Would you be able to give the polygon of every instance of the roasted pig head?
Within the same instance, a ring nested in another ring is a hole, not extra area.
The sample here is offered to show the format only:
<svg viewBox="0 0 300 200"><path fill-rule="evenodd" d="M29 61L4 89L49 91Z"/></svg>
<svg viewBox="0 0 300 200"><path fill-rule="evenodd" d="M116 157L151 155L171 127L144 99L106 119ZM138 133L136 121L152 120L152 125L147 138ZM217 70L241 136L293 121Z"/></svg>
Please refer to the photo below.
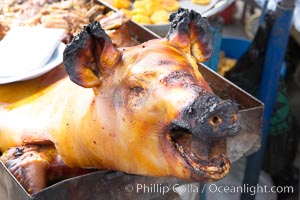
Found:
<svg viewBox="0 0 300 200"><path fill-rule="evenodd" d="M198 70L197 62L206 61L212 53L211 41L212 37L207 20L195 12L184 9L180 9L170 16L171 25L167 38L151 40L137 46L118 49L114 48L110 39L101 28L100 23L93 23L87 26L67 47L64 53L64 63L71 80L83 87L92 87L95 93L95 99L92 118L97 121L100 130L94 130L83 137L85 147L92 155L90 159L97 165L136 174L163 176L175 176L183 179L200 181L217 180L224 177L229 171L230 163L226 155L226 138L235 135L240 129L238 111L238 106L230 100L223 100L215 95ZM65 158L66 163L74 163Z"/></svg>
<svg viewBox="0 0 300 200"><path fill-rule="evenodd" d="M30 177L44 177L49 180L55 177L52 165L63 164L67 166L59 169L72 169L76 171L80 168L91 169L91 168L116 170L128 173L153 176L169 176L191 181L202 181L217 180L224 177L229 172L230 162L226 155L226 138L234 135L240 130L238 106L230 100L223 100L216 96L198 70L197 62L206 61L212 53L211 36L207 20L195 12L180 8L177 13L170 15L171 27L166 37L152 40L133 47L115 48L109 37L97 22L90 24L68 44L64 52L64 63L67 75L64 68L60 67L36 79L26 82L0 85L0 151L5 153L0 158L23 185L28 185L27 191L36 192L47 184L44 180L37 180L37 185L27 184L34 183Z"/></svg>

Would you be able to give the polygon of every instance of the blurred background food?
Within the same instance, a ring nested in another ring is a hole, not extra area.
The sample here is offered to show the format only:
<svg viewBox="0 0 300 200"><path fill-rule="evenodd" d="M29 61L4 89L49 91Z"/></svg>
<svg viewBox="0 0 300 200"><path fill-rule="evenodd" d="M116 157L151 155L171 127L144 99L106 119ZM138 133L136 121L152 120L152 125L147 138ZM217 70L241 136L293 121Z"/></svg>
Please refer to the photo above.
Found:
<svg viewBox="0 0 300 200"><path fill-rule="evenodd" d="M226 56L224 51L221 51L219 55L219 56L218 73L223 76L224 76L226 72L230 70L235 65L237 61L238 60L233 58L227 57Z"/></svg>
<svg viewBox="0 0 300 200"><path fill-rule="evenodd" d="M198 4L205 5L209 4L211 0L192 0L192 3Z"/></svg>
<svg viewBox="0 0 300 200"><path fill-rule="evenodd" d="M164 24L169 24L168 18L170 13L176 11L180 6L179 1L175 0L137 0L132 2L129 0L104 0L114 7L121 10L125 13L127 17L140 24L148 25L151 24L159 25ZM200 5L205 5L209 4L212 0L191 0L191 2Z"/></svg>
<svg viewBox="0 0 300 200"><path fill-rule="evenodd" d="M143 24L166 24L168 23L169 13L175 11L179 8L179 4L177 0L138 0L131 3L131 1L127 0L107 0L107 2L117 9L119 9L124 12L127 17L138 23Z"/></svg>
<svg viewBox="0 0 300 200"><path fill-rule="evenodd" d="M67 32L62 42L69 43L71 39L81 31L83 26L85 26L91 22L96 21L100 21L103 29L105 29L107 33L113 40L115 46L128 46L136 43L128 33L127 27L121 26L128 20L122 12L105 12L105 7L96 3L91 0L68 0L64 1L58 0L25 0L21 1L9 0L4 2L0 1L0 40L5 36L12 26L39 26L47 28L54 28L63 29ZM122 37L118 37L121 33Z"/></svg>
<svg viewBox="0 0 300 200"><path fill-rule="evenodd" d="M103 14L104 7L97 5L92 5L91 1L83 0L70 0L66 1L52 0L42 0L38 1L26 0L21 1L5 1L0 3L0 26L4 27L0 33L0 38L4 36L5 32L7 32L11 26L42 26L48 28L58 28L65 29L70 37L80 32L83 26L89 23L90 21L99 20Z"/></svg>

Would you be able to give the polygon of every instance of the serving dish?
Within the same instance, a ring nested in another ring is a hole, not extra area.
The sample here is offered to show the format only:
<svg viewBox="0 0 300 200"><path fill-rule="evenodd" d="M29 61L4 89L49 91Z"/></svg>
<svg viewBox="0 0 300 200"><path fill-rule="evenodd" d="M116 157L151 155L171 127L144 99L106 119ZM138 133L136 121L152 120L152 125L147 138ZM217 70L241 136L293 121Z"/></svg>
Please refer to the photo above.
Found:
<svg viewBox="0 0 300 200"><path fill-rule="evenodd" d="M61 42L58 46L54 51L47 64L42 67L36 68L30 71L25 72L23 73L12 76L4 77L0 77L0 84L5 84L19 81L23 81L32 79L42 75L48 72L61 64L63 60L63 52L65 48L65 44Z"/></svg>

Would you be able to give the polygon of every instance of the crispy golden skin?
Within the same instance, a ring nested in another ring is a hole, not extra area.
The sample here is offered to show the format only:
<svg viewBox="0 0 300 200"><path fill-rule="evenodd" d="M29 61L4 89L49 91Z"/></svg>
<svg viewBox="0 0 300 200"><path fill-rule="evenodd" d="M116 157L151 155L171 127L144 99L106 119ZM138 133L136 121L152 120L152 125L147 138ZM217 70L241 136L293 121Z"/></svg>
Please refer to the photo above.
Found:
<svg viewBox="0 0 300 200"><path fill-rule="evenodd" d="M172 176L187 180L201 181L216 180L224 177L229 171L230 163L225 154L226 150L226 137L234 135L239 129L238 111L237 106L229 100L222 100L214 94L198 70L197 61L203 61L208 58L211 53L211 46L208 42L210 36L205 34L208 26L198 14L181 9L173 19L170 31L166 38L152 40L133 47L116 49L108 36L101 27L99 23L93 23L86 27L67 47L64 53L64 62L69 78L65 73L64 69L60 67L41 77L24 83L16 83L0 86L0 124L1 151L5 151L10 147L47 142L53 143L57 152L67 166L72 167L107 169L117 170L129 173L154 176Z"/></svg>

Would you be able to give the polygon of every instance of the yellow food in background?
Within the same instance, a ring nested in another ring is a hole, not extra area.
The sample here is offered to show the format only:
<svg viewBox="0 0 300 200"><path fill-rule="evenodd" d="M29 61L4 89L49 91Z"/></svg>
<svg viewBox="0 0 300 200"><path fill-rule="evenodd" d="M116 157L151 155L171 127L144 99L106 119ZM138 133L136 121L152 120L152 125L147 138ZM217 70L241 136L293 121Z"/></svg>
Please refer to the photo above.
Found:
<svg viewBox="0 0 300 200"><path fill-rule="evenodd" d="M150 18L152 23L155 24L165 24L169 22L169 13L165 10L160 10L156 11L152 14Z"/></svg>
<svg viewBox="0 0 300 200"><path fill-rule="evenodd" d="M177 0L162 0L161 4L164 10L165 9L167 11L171 12L175 11L179 8L179 4Z"/></svg>
<svg viewBox="0 0 300 200"><path fill-rule="evenodd" d="M120 11L124 13L126 17L126 18L131 19L132 15L131 16L131 11L127 9L120 9Z"/></svg>
<svg viewBox="0 0 300 200"><path fill-rule="evenodd" d="M224 76L226 72L230 70L235 65L237 61L236 59L233 59L226 57L224 52L222 51L221 51L219 56L218 73L223 76Z"/></svg>
<svg viewBox="0 0 300 200"><path fill-rule="evenodd" d="M130 7L131 5L131 4L130 0L114 0L113 2L113 6L118 9L126 9Z"/></svg>
<svg viewBox="0 0 300 200"><path fill-rule="evenodd" d="M169 22L168 17L169 19L169 13L173 11L176 11L179 7L177 0L137 0L133 3L131 12L132 20L142 24L165 24ZM150 20L150 22L148 22L148 17Z"/></svg>
<svg viewBox="0 0 300 200"><path fill-rule="evenodd" d="M132 20L138 23L143 24L150 24L151 22L150 18L146 15L143 15L138 13L138 14L133 15L131 18Z"/></svg>
<svg viewBox="0 0 300 200"><path fill-rule="evenodd" d="M134 21L141 24L165 24L169 23L168 19L170 13L175 11L179 9L179 4L177 0L135 0L133 3L129 0L104 0L115 7L125 13L126 17L130 18ZM205 5L210 4L211 0L190 0L195 4Z"/></svg>
<svg viewBox="0 0 300 200"><path fill-rule="evenodd" d="M138 15L138 14L142 15L149 16L149 11L145 8L134 8L136 9L128 10L131 14L131 16Z"/></svg>
<svg viewBox="0 0 300 200"><path fill-rule="evenodd" d="M145 6L144 4L146 10L148 11L150 18L152 14L156 11L162 9L160 2L153 2L150 0L151 1L147 0L149 1L140 1L146 3Z"/></svg>
<svg viewBox="0 0 300 200"><path fill-rule="evenodd" d="M206 5L210 3L212 1L210 0L192 0L192 3L197 4Z"/></svg>
<svg viewBox="0 0 300 200"><path fill-rule="evenodd" d="M165 24L169 23L169 20L168 20L170 12L173 12L179 9L179 4L177 0L135 0L132 4L130 0L107 0L105 1L109 3L112 5L116 8L121 10L126 16L126 17L130 18L134 21L141 24Z"/></svg>

